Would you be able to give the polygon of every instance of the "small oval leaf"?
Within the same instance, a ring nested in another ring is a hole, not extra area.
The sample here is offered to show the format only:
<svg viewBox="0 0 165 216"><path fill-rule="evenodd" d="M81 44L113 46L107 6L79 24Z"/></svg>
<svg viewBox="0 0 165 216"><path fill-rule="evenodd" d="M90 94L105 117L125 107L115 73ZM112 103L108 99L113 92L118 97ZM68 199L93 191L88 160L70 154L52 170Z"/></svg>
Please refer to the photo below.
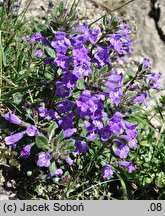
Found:
<svg viewBox="0 0 165 216"><path fill-rule="evenodd" d="M54 175L57 168L56 165L55 161L51 163L50 166L49 171L50 169L50 174L53 175Z"/></svg>
<svg viewBox="0 0 165 216"><path fill-rule="evenodd" d="M48 149L48 141L47 137L43 136L37 136L35 140L35 142L38 148L43 149Z"/></svg>
<svg viewBox="0 0 165 216"><path fill-rule="evenodd" d="M51 140L55 133L55 131L58 127L57 123L55 122L54 122L49 126L48 130L48 134L49 142Z"/></svg>

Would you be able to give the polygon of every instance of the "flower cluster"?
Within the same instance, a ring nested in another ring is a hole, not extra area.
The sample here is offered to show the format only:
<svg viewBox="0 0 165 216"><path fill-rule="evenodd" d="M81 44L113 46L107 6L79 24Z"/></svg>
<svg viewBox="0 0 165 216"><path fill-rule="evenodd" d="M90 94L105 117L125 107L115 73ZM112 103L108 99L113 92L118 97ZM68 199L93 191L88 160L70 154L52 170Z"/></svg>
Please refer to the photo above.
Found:
<svg viewBox="0 0 165 216"><path fill-rule="evenodd" d="M151 89L159 89L160 85L158 79L161 77L150 71L150 63L148 59L145 59L132 80L125 82L125 73L114 69L114 62L121 60L126 56L130 55L132 42L129 37L130 29L126 24L120 23L110 32L102 33L100 29L95 29L89 28L84 22L81 26L75 27L71 33L59 30L49 36L45 36L38 32L32 35L30 38L31 43L41 44L39 49L38 47L33 55L42 59L46 67L51 66L54 70L54 79L50 88L53 97L49 98L47 102L36 107L39 120L33 125L26 123L26 130L6 137L5 141L7 145L14 145L27 135L31 141L34 136L36 140L23 147L19 156L26 158L30 157L31 148L35 145L39 148L39 152L36 166L49 168L51 177L60 177L64 172L61 164L74 165L74 158L79 154L87 153L89 149L99 142L99 148L108 150L115 158L116 165L127 168L129 173L135 170L136 166L129 159L129 152L137 149L137 125L130 122L127 116L128 110L137 103L144 103L146 106L146 99L149 95ZM106 158L107 162L101 169L103 178L110 178L113 174L113 164L111 160ZM4 118L14 124L22 126L22 121L13 113L7 113ZM143 74L145 85L140 84L140 80ZM49 128L44 128L45 123L49 125ZM129 96L128 92L134 93Z"/></svg>

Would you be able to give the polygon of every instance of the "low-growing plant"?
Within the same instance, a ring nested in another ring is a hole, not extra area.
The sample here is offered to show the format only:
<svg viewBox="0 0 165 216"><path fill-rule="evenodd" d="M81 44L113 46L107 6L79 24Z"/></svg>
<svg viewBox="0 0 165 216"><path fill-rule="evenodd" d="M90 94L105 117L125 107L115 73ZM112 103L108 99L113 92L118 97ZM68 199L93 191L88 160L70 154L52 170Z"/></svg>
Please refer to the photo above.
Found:
<svg viewBox="0 0 165 216"><path fill-rule="evenodd" d="M54 7L53 1L50 0L46 22L35 26L36 32L29 37L23 38L23 48L29 49L32 56L29 61L25 61L25 65L19 61L23 70L27 64L29 69L32 63L36 75L26 78L27 86L27 92L21 92L15 87L15 94L11 97L11 92L8 87L4 98L8 97L10 111L2 115L6 121L12 123L8 128L7 135L4 140L8 147L17 153L20 165L20 171L28 176L29 185L33 181L35 188L31 186L31 193L36 192L36 198L41 197L47 199L88 199L92 197L106 199L127 199L131 197L124 179L125 171L129 173L140 169L139 180L145 184L149 183L145 171L143 160L147 160L149 151L142 147L147 139L148 146L150 138L146 136L150 132L150 127L143 131L144 122L148 115L143 113L143 104L147 107L147 100L151 99L152 91L160 91L159 74L152 72L149 59L145 58L134 73L128 74L127 59L131 54L132 41L129 35L131 31L128 25L112 16L108 17L104 16L97 28L90 24L80 22L75 10L77 5L75 0L70 8L66 8L64 3L60 2L58 6ZM155 174L157 177L156 184L164 184L161 179L165 172L159 169L160 173ZM153 144L149 148L157 148L154 142L156 138L152 138ZM33 86L29 87L32 79ZM162 152L163 145L160 149Z"/></svg>

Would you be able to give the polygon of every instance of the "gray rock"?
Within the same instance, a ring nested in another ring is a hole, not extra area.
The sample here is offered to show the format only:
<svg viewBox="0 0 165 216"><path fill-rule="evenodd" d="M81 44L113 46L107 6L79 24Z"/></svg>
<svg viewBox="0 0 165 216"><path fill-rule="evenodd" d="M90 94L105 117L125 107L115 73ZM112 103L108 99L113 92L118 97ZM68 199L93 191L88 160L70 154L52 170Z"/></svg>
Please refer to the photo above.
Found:
<svg viewBox="0 0 165 216"><path fill-rule="evenodd" d="M9 196L7 195L1 195L0 193L0 200L9 200Z"/></svg>
<svg viewBox="0 0 165 216"><path fill-rule="evenodd" d="M156 27L156 26L155 22L153 18L149 16L149 14L154 13L151 9L151 4L152 0L136 0L130 4L124 9L125 11L124 19L129 23L134 32L133 37L134 46L133 47L133 59L136 61L141 61L143 57L147 57L151 60L152 64L153 71L157 72L161 71L163 76L162 80L162 84L165 85L165 41L162 40ZM164 35L165 33L165 2L164 0L160 0L155 2L155 14L158 9L159 6L160 8L160 17L158 23L157 22L158 26L162 31ZM150 15L154 17L154 14Z"/></svg>

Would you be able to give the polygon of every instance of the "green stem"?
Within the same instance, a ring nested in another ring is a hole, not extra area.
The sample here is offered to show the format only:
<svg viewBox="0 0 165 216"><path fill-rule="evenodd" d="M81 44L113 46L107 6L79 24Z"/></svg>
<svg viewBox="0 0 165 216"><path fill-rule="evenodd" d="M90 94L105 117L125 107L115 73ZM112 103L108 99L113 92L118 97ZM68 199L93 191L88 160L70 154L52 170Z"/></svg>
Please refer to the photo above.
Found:
<svg viewBox="0 0 165 216"><path fill-rule="evenodd" d="M83 170L79 173L77 175L74 181L72 183L73 177L71 177L71 179L67 187L67 189L62 198L63 199L64 199L69 190L72 186L73 185L75 184L78 179L82 174L83 173L87 173L91 170L95 163L97 158L102 154L104 150L110 142L114 142L112 141L117 138L116 136L112 136L109 140L102 144L101 148L98 151L90 162L90 163L85 166Z"/></svg>
<svg viewBox="0 0 165 216"><path fill-rule="evenodd" d="M131 0L127 2L112 10L108 11L109 14L111 14L116 11L121 9L123 7L129 4L134 1L136 0ZM90 24L89 23L89 27L93 25L93 24L97 22L104 17L106 17L106 14L102 16Z"/></svg>

